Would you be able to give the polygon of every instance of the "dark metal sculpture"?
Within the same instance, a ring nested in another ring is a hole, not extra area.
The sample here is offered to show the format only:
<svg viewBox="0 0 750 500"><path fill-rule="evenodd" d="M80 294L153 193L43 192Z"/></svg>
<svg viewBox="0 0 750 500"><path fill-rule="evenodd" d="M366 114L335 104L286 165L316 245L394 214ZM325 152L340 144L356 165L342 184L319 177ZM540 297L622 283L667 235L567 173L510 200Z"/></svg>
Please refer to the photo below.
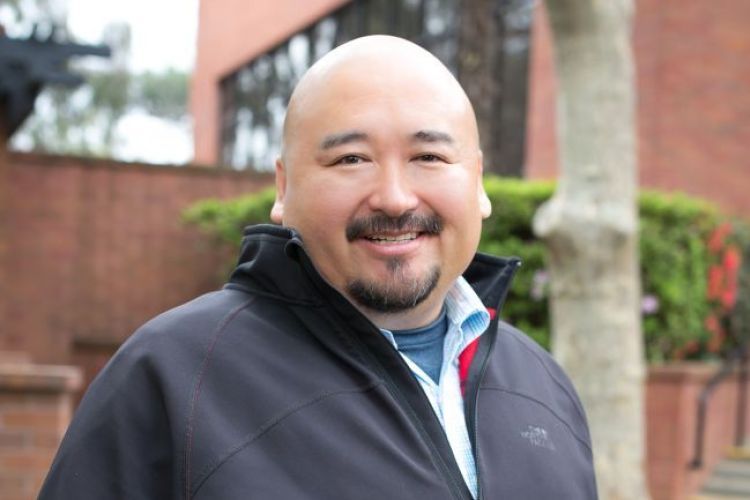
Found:
<svg viewBox="0 0 750 500"><path fill-rule="evenodd" d="M54 32L44 39L38 39L34 31L27 39L12 39L0 34L0 114L0 118L4 123L4 131L7 139L16 131L33 110L35 100L45 85L51 84L72 87L82 84L83 78L67 70L67 63L70 58L89 55L93 56L110 57L110 47L86 45L71 43L61 43L54 41Z"/></svg>

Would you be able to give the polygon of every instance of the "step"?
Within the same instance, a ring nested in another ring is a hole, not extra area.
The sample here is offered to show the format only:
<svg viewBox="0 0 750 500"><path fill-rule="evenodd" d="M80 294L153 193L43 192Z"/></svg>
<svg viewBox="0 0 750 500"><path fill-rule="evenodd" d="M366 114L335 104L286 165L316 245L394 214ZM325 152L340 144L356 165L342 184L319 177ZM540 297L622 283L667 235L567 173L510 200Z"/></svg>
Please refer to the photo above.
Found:
<svg viewBox="0 0 750 500"><path fill-rule="evenodd" d="M748 500L748 494L734 495L712 494L706 493L702 493L691 497L690 500Z"/></svg>
<svg viewBox="0 0 750 500"><path fill-rule="evenodd" d="M750 461L742 460L725 460L717 465L713 472L713 476L728 477L746 477L750 478Z"/></svg>
<svg viewBox="0 0 750 500"><path fill-rule="evenodd" d="M722 477L713 476L709 480L703 487L701 493L732 495L743 495L746 499L750 498L750 478L747 478L739 476L726 476Z"/></svg>

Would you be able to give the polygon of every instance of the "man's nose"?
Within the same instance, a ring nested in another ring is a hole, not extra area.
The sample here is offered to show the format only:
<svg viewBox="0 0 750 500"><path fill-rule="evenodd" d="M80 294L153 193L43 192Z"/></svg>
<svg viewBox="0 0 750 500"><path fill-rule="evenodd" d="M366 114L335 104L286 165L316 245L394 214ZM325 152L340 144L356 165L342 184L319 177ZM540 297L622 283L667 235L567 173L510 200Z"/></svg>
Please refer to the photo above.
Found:
<svg viewBox="0 0 750 500"><path fill-rule="evenodd" d="M414 210L419 205L419 198L415 192L412 183L404 169L403 165L386 165L378 170L378 176L373 187L369 200L370 209L374 211L379 211L391 216L398 216L408 211Z"/></svg>

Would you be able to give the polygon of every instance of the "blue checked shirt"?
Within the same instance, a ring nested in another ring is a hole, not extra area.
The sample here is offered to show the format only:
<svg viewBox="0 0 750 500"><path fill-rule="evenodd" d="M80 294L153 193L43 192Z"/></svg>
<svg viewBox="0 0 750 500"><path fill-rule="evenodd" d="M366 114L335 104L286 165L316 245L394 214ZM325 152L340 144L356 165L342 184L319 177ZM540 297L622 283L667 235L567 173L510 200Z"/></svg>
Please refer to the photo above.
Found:
<svg viewBox="0 0 750 500"><path fill-rule="evenodd" d="M464 349L485 331L489 324L490 317L481 301L469 284L460 276L446 296L446 306L448 326L443 349L443 360L439 380L437 384L424 371L406 356L401 355L422 387L444 429L463 477L473 496L477 498L477 472L464 415L464 401L460 385L459 370L459 356ZM397 350L398 347L391 332L381 328L382 333Z"/></svg>

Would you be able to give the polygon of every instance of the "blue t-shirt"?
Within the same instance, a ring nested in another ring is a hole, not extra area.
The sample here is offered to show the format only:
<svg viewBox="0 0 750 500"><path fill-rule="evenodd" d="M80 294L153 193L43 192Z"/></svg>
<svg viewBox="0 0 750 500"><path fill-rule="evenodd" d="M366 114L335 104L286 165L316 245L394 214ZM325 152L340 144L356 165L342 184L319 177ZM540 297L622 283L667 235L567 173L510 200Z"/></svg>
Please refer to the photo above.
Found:
<svg viewBox="0 0 750 500"><path fill-rule="evenodd" d="M443 307L439 316L435 321L425 326L413 329L403 330L391 330L392 334L400 352L407 356L425 372L434 382L438 384L442 365L444 341L448 326L446 308Z"/></svg>

